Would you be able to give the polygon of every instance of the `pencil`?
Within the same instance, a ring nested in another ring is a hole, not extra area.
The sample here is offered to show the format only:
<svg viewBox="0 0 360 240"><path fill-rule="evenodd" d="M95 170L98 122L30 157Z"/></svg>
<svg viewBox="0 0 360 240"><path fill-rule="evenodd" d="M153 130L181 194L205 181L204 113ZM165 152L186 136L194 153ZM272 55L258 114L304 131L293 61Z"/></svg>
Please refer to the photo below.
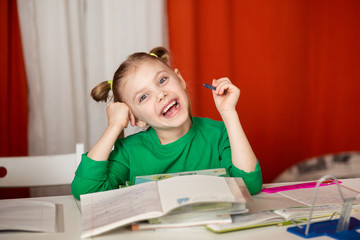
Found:
<svg viewBox="0 0 360 240"><path fill-rule="evenodd" d="M211 90L216 90L216 87L212 85L208 84L203 84L204 86L205 87Z"/></svg>

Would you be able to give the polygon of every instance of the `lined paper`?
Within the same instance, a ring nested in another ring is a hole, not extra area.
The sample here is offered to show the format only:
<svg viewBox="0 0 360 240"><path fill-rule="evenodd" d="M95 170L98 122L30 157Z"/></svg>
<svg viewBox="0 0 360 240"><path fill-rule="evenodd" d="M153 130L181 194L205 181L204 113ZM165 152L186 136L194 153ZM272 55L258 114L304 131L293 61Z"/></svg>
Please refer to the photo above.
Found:
<svg viewBox="0 0 360 240"><path fill-rule="evenodd" d="M139 219L143 219L145 215L149 218L154 217L159 217L162 213L162 208L160 204L160 200L157 188L157 182L154 181L137 185L127 188L113 190L89 194L81 195L82 219L82 238L84 238L105 232L118 226L125 225Z"/></svg>
<svg viewBox="0 0 360 240"><path fill-rule="evenodd" d="M16 230L29 231L52 232L56 232L56 204L51 202L27 200L16 199L14 200L0 200L0 230Z"/></svg>

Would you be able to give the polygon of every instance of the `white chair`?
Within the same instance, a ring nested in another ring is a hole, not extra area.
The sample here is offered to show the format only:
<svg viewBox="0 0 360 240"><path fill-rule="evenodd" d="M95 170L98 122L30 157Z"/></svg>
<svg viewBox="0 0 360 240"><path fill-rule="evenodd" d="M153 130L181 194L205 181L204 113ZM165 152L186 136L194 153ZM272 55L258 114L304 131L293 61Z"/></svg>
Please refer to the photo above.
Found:
<svg viewBox="0 0 360 240"><path fill-rule="evenodd" d="M8 157L0 157L0 188L29 187L56 186L59 185L69 185L72 181L78 165L81 159L81 155L84 151L84 144L80 143L76 145L76 152L69 154L48 155L40 156Z"/></svg>
<svg viewBox="0 0 360 240"><path fill-rule="evenodd" d="M303 181L307 181L316 180L322 177L322 176L330 174L334 176L338 179L355 178L360 178L360 152L356 151L351 152L344 152L328 154L314 157L306 159L291 167L282 172L273 182L282 182Z"/></svg>

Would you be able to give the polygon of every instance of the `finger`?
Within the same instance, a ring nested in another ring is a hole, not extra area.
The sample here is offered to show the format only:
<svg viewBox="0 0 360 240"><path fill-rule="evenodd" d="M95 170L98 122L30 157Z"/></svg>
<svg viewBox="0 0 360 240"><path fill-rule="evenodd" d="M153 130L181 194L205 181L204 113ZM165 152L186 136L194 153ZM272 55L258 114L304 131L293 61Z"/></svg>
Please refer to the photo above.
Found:
<svg viewBox="0 0 360 240"><path fill-rule="evenodd" d="M231 83L230 79L226 77L222 77L224 78L217 79L213 79L213 83L217 85L222 84L220 83L226 82Z"/></svg>
<svg viewBox="0 0 360 240"><path fill-rule="evenodd" d="M231 80L230 82L229 78L223 77L225 78L215 79L213 81L213 85L217 87L216 88L215 93L218 95L223 95L230 86L231 88Z"/></svg>
<svg viewBox="0 0 360 240"><path fill-rule="evenodd" d="M129 118L131 126L135 126L135 121L136 123L135 117L131 110L129 110Z"/></svg>
<svg viewBox="0 0 360 240"><path fill-rule="evenodd" d="M113 102L111 102L107 104L106 109L109 110L112 106Z"/></svg>
<svg viewBox="0 0 360 240"><path fill-rule="evenodd" d="M229 90L231 86L232 85L226 82L222 82L217 86L216 93L218 95L225 95Z"/></svg>

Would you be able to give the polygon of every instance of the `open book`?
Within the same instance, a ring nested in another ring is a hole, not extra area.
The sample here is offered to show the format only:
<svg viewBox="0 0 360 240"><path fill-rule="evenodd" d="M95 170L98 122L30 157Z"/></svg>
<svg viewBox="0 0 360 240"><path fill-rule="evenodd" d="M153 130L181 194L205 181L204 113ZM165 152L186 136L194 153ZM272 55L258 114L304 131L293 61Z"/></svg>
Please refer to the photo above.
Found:
<svg viewBox="0 0 360 240"><path fill-rule="evenodd" d="M0 230L14 230L29 231L52 232L56 232L56 204L51 202L20 199L14 199L10 200L0 200Z"/></svg>
<svg viewBox="0 0 360 240"><path fill-rule="evenodd" d="M178 211L182 214L188 210L192 212L197 209L200 211L213 211L213 207L221 203L232 203L228 206L233 210L245 210L247 201L253 201L246 187L246 186L241 178L226 178L210 176L196 175L174 177L160 181L153 181L124 188L102 192L81 195L82 219L82 238L89 237L103 233L112 229L130 224L138 221L161 217L174 211Z"/></svg>
<svg viewBox="0 0 360 240"><path fill-rule="evenodd" d="M196 175L204 175L213 176L224 177L228 177L225 168L218 168L216 169L209 169L193 171L179 172L174 173L156 174L152 175L136 176L134 182L136 184L138 184L151 181L157 181L166 179L177 176Z"/></svg>
<svg viewBox="0 0 360 240"><path fill-rule="evenodd" d="M266 211L249 214L239 215L232 215L232 223L228 224L224 224L218 225L210 224L206 226L209 230L218 233L222 233L232 231L245 229L265 226L278 224L279 225L287 225L295 223L301 223L308 218L310 213L311 207L296 207L290 208L279 209L271 211ZM328 217L329 219L333 214L337 213L337 214L341 213L342 205L325 205L323 206L318 206L313 209L312 219Z"/></svg>
<svg viewBox="0 0 360 240"><path fill-rule="evenodd" d="M144 222L135 223L131 225L131 230L148 230L152 229L175 228L190 227L197 226L201 226L209 224L227 224L232 223L232 214L243 214L249 211L244 204L224 203L211 203L209 204L203 204L199 206L195 205L195 206L192 205L178 208L175 210L164 216L159 217L150 219Z"/></svg>
<svg viewBox="0 0 360 240"><path fill-rule="evenodd" d="M209 224L228 224L232 223L232 218L230 214L222 214L210 213L208 214L200 214L192 216L188 216L184 218L180 216L175 216L167 218L167 216L153 219L150 219L147 221L135 223L131 225L131 230L135 231L142 230L153 230L157 229L176 228L203 226ZM245 209L241 212L246 212L249 211Z"/></svg>

